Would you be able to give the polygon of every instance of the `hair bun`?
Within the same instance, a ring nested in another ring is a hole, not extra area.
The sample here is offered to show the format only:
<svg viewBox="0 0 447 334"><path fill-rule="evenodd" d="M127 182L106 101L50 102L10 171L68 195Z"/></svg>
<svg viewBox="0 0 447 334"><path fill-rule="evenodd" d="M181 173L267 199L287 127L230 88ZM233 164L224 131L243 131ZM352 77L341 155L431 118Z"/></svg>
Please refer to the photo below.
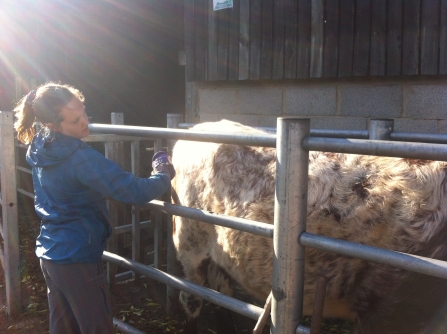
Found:
<svg viewBox="0 0 447 334"><path fill-rule="evenodd" d="M26 98L25 103L31 106L33 105L36 95L36 90L31 90L26 96Z"/></svg>

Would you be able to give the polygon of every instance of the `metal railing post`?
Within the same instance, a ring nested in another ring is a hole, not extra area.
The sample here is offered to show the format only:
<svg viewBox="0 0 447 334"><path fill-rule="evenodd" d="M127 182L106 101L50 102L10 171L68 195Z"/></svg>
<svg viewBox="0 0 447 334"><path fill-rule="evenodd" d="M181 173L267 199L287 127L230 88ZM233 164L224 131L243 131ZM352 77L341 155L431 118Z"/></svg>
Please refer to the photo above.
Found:
<svg viewBox="0 0 447 334"><path fill-rule="evenodd" d="M21 295L20 262L19 240L18 211L17 186L15 152L14 130L13 126L14 118L13 112L0 112L0 141L1 187L2 223L3 238L4 268L6 287L7 311L10 316L15 315L21 312Z"/></svg>
<svg viewBox="0 0 447 334"><path fill-rule="evenodd" d="M179 276L181 271L179 264L176 257L176 252L173 241L173 222L171 213L165 215L166 220L167 242L167 273L172 275ZM168 314L172 314L179 306L179 290L167 285L167 291L166 310ZM183 114L167 114L167 128L178 128L178 124L183 122ZM167 149L169 154L172 155L172 151L176 140L167 140ZM169 190L164 196L163 200L167 202L171 202L171 191Z"/></svg>
<svg viewBox="0 0 447 334"><path fill-rule="evenodd" d="M392 119L371 119L369 123L369 139L372 140L391 140L391 134L394 130L394 120Z"/></svg>
<svg viewBox="0 0 447 334"><path fill-rule="evenodd" d="M118 235L114 234L115 229L119 224L119 222L122 218L124 211L124 204L111 200L109 200L108 203L109 214L109 218L112 229L112 234L108 241L107 246L107 250L110 252L117 253L118 244L117 243L117 236ZM116 162L122 166L123 148L123 144L119 142L113 142L109 143L106 143L106 150L105 148L106 157ZM109 262L107 264L107 272L110 286L113 287L116 283L117 266ZM111 113L111 124L122 125L124 124L124 117L123 113Z"/></svg>
<svg viewBox="0 0 447 334"><path fill-rule="evenodd" d="M155 223L154 236L154 267L162 271L164 262L163 249L164 248L163 241L163 232L162 215L162 211L151 210L150 215L151 221ZM156 139L154 142L154 149L153 153L155 153L162 150L162 139Z"/></svg>
<svg viewBox="0 0 447 334"><path fill-rule="evenodd" d="M303 311L304 265L305 248L297 243L300 235L306 229L308 175L308 162L309 152L303 149L301 144L304 138L310 135L310 119L291 117L279 117L277 123L277 142L276 187L274 217L274 251L272 289L273 296L272 301L272 319L271 334L294 334L299 324Z"/></svg>
<svg viewBox="0 0 447 334"><path fill-rule="evenodd" d="M139 262L141 262L141 230L140 221L141 223L140 207L133 204L131 209L132 221L132 236L131 240L132 244L132 260ZM131 166L132 172L136 177L140 177L140 143L138 140L131 142ZM133 272L133 276L136 283L140 283L140 276Z"/></svg>

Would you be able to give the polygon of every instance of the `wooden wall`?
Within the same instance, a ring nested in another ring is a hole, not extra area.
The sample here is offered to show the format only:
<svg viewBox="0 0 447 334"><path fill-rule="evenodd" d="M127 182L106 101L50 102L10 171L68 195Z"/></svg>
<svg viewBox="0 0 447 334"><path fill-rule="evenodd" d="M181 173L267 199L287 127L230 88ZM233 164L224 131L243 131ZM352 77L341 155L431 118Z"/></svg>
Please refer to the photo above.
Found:
<svg viewBox="0 0 447 334"><path fill-rule="evenodd" d="M185 0L185 28L186 70L187 81L245 80L319 78L370 76L447 75L447 0L234 0L234 8L212 11L212 0Z"/></svg>

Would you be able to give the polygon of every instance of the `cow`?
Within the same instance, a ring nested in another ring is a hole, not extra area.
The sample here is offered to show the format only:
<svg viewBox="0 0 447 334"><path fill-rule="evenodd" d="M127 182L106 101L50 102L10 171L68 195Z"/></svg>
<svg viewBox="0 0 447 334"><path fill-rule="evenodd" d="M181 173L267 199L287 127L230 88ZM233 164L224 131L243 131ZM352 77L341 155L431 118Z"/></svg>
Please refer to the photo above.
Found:
<svg viewBox="0 0 447 334"><path fill-rule="evenodd" d="M311 151L309 155L307 221L307 232L377 247L447 261L447 166L445 162ZM354 322L356 333L368 334L385 333L447 333L447 280L416 273L385 265L308 248L305 257L304 314L309 316L312 312L317 279L321 276L328 278L323 313L324 317L347 319ZM267 148L180 140L174 146L172 160L177 173L172 183L173 188L178 197L178 204L222 214L273 224L276 168L276 148ZM272 239L228 228L192 220L177 216L174 220L174 244L187 280L202 285L207 281L214 290L231 294L234 280L257 300L264 302L271 290L273 248ZM266 132L234 122L224 120L199 124L192 128L196 131L259 134ZM194 319L199 315L202 303L201 299L181 291L180 301L189 317Z"/></svg>

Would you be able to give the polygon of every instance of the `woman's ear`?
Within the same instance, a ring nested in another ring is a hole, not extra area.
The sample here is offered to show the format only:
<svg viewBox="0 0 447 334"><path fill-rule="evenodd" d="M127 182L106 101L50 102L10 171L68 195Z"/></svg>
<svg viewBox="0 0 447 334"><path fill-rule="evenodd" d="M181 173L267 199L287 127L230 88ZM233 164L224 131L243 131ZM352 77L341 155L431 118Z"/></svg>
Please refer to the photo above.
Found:
<svg viewBox="0 0 447 334"><path fill-rule="evenodd" d="M47 124L42 124L46 127L51 131L58 132L60 132L60 126L56 125L52 123L45 123Z"/></svg>

